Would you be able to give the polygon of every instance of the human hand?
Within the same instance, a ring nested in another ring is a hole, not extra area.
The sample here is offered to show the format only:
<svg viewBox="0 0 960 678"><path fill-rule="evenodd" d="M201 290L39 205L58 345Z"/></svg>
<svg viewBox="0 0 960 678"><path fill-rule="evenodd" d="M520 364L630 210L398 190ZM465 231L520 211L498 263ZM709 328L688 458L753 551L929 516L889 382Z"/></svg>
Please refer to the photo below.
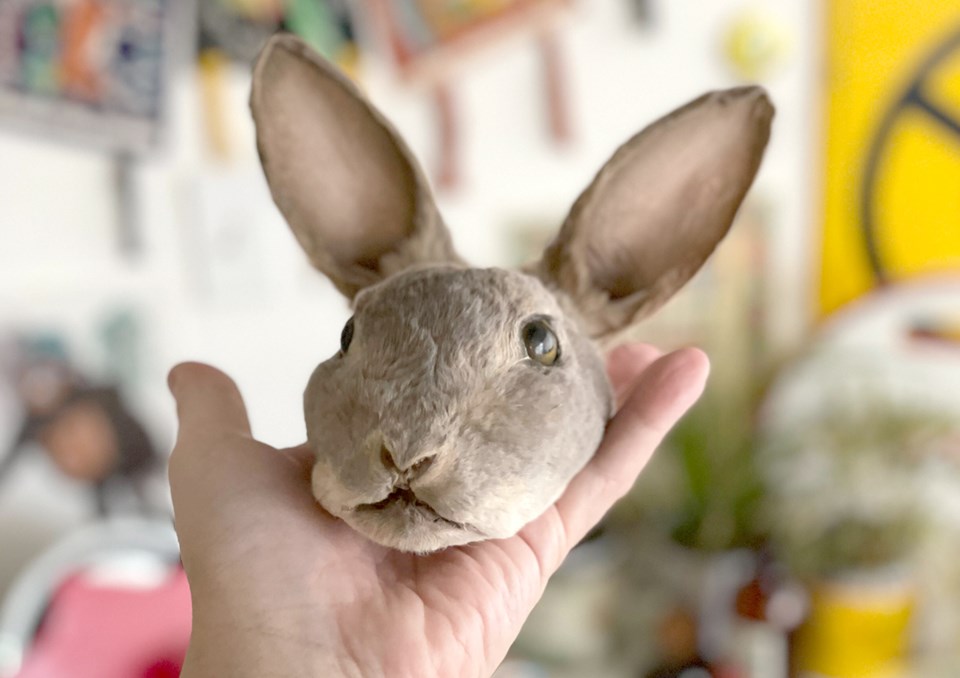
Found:
<svg viewBox="0 0 960 678"><path fill-rule="evenodd" d="M304 446L280 451L252 438L244 404L232 380L214 368L194 363L177 366L170 374L170 386L177 402L180 430L170 462L170 479L178 534L193 601L193 634L182 677L215 676L490 676L503 659L550 578L573 547L629 489L666 433L701 394L708 370L707 358L698 350L686 349L664 356L651 346L635 344L613 350L607 364L620 406L595 457L572 481L556 504L512 538L474 543L422 556L390 550L373 543L324 511L313 499L310 488L312 453Z"/></svg>

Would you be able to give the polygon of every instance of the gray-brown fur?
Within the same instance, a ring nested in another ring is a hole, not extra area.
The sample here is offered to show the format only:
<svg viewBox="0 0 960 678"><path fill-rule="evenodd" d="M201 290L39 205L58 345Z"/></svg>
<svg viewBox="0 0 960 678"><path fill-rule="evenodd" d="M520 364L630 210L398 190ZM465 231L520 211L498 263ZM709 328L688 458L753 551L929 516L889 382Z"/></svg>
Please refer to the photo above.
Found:
<svg viewBox="0 0 960 678"><path fill-rule="evenodd" d="M695 273L727 231L760 164L774 111L760 88L744 88L705 95L644 130L622 147L577 201L557 237L540 260L521 271L469 268L457 257L421 172L401 138L350 82L296 38L284 34L269 41L256 67L251 101L262 162L274 198L311 260L355 304L354 337L347 351L319 364L309 381L304 398L309 443L317 453L312 489L320 504L375 541L405 551L426 552L479 539L507 537L548 508L597 449L614 404L597 341L608 338L657 308ZM532 317L545 317L560 343L560 358L549 368L528 357L520 332Z"/></svg>

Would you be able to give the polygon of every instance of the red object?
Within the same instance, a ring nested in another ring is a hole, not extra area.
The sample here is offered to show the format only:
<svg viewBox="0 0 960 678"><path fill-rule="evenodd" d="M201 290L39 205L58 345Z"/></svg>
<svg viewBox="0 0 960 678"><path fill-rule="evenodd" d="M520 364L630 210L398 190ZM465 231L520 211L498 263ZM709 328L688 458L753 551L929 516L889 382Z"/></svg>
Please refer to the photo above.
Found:
<svg viewBox="0 0 960 678"><path fill-rule="evenodd" d="M768 602L768 593L764 588L759 576L756 576L746 585L739 590L736 597L736 612L739 617L746 619L757 621L766 621L766 607Z"/></svg>
<svg viewBox="0 0 960 678"><path fill-rule="evenodd" d="M173 678L179 676L191 632L191 607L189 590L184 572L178 567L171 571L170 577L159 586L146 588L100 583L83 574L75 575L63 583L53 597L33 646L29 650L17 678Z"/></svg>

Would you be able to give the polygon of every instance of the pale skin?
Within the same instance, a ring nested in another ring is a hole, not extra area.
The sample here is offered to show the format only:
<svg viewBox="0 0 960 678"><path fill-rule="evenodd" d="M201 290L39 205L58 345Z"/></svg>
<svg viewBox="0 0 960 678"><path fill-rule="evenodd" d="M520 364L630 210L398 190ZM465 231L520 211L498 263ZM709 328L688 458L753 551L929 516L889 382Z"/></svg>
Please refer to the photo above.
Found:
<svg viewBox="0 0 960 678"><path fill-rule="evenodd" d="M630 488L666 433L701 394L710 367L704 353L691 348L664 355L650 345L632 344L613 350L608 360L608 369L620 406L594 459L576 476L557 503L513 538L477 543L424 556L396 552L374 544L322 510L310 493L311 453L304 447L279 450L253 439L242 398L230 378L211 367L191 362L171 371L170 386L177 402L180 430L170 464L170 479L183 563L192 589L194 625L182 677L401 676L490 676L500 664L551 577L574 546Z"/></svg>

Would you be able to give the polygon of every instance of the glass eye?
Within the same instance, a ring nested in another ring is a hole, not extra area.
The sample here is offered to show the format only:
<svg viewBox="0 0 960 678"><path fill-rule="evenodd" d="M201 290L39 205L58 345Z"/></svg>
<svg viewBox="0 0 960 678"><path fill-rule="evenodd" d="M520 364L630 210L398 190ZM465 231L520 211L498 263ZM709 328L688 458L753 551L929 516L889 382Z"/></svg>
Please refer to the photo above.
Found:
<svg viewBox="0 0 960 678"><path fill-rule="evenodd" d="M341 353L345 354L349 348L350 344L351 344L354 332L354 319L352 316L346 323L341 334Z"/></svg>
<svg viewBox="0 0 960 678"><path fill-rule="evenodd" d="M550 366L555 363L559 355L559 344L555 334L545 321L539 319L528 322L523 328L521 334L527 353L530 358L543 365Z"/></svg>

